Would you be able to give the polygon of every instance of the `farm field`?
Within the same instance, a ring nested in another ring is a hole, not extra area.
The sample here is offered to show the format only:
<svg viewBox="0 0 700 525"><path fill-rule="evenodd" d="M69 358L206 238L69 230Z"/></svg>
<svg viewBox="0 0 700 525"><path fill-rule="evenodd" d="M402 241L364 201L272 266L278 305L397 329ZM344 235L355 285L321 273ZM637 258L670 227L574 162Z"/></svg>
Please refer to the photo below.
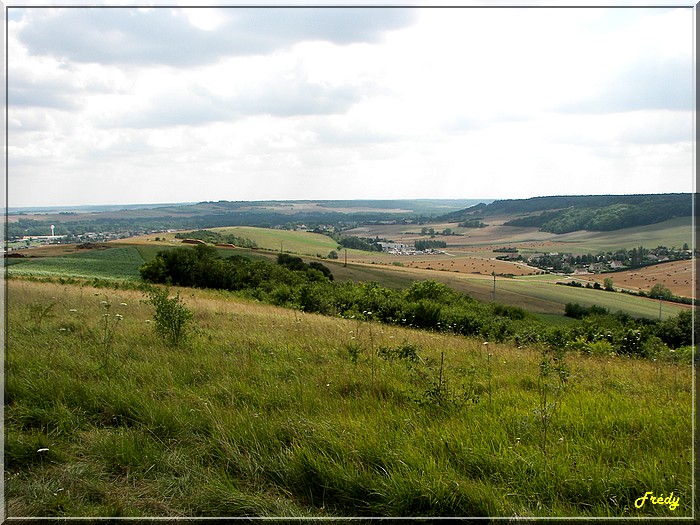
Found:
<svg viewBox="0 0 700 525"><path fill-rule="evenodd" d="M685 243L692 244L692 224L690 218L677 218L655 224L604 232L580 231L560 235L539 231L535 228L503 226L503 222L512 219L512 215L503 217L490 217L484 220L489 226L482 228L462 228L453 223L430 224L438 232L450 227L457 235L441 235L437 232L434 239L445 241L449 248L479 248L490 249L504 245L516 246L524 253L556 251L583 255L589 253L594 253L636 248L641 245L647 248L654 248L661 245L680 248ZM356 235L371 237L377 236L390 238L399 242L411 243L418 239L427 239L425 235L420 234L422 226L414 225L378 225L359 228L347 232Z"/></svg>
<svg viewBox="0 0 700 525"><path fill-rule="evenodd" d="M490 275L494 272L500 275L510 274L515 276L532 275L540 272L540 270L526 265L497 260L492 258L466 257L455 256L451 257L433 256L424 257L420 258L413 258L404 266L419 268L470 274L481 274Z"/></svg>
<svg viewBox="0 0 700 525"><path fill-rule="evenodd" d="M561 304L570 302L588 306L596 305L604 307L613 312L622 311L634 316L657 319L659 314L659 304L657 300L647 298L637 297L622 293L614 293L597 290L558 285L557 281L565 282L565 279L558 278L551 281L531 280L525 279L504 279L497 282L497 302L499 289L524 296L524 302L551 301ZM692 307L686 305L666 302L663 306L664 318L671 315L675 315Z"/></svg>
<svg viewBox="0 0 700 525"><path fill-rule="evenodd" d="M256 242L259 248L274 251L282 251L290 253L313 256L318 255L325 257L332 250L337 250L337 243L326 235L308 232L246 227L230 227L228 228L215 228L211 230L224 234L232 234L239 237L248 238Z"/></svg>
<svg viewBox="0 0 700 525"><path fill-rule="evenodd" d="M145 262L136 247L117 248L68 251L64 253L57 249L43 252L53 254L42 257L29 257L6 260L8 275L13 276L61 277L136 281L140 281L139 267Z"/></svg>
<svg viewBox="0 0 700 525"><path fill-rule="evenodd" d="M567 277L552 275L531 275L512 278L497 277L496 288L496 302L520 307L537 314L556 314L563 315L565 305L573 301L586 306L598 305L607 308L612 312L621 311L633 316L658 319L658 301L626 294L605 292L597 290L558 285L555 282L567 282ZM411 281L431 279L442 283L482 301L489 302L493 300L493 277L487 273L479 274L470 274L405 267L392 268L385 269L387 275L397 275L402 274ZM682 311L689 309L690 305L665 302L663 308L664 315L676 315ZM372 264L364 266L372 268L380 268Z"/></svg>
<svg viewBox="0 0 700 525"><path fill-rule="evenodd" d="M350 279L359 282L375 281L389 287L406 288L415 280L434 279L483 301L491 301L493 285L491 273L515 275L514 279L498 278L496 300L542 314L563 314L565 303L576 301L585 306L596 304L614 311L620 310L634 316L658 318L658 305L648 299L621 294L603 294L595 290L570 288L544 283L568 278L550 275L545 279L534 279L539 270L520 264L495 260L492 245L449 250L450 255L395 256L385 253L348 250L348 267L344 265L344 249L336 261L324 259L323 263L331 269L338 280ZM159 250L183 245L173 234L159 234L104 243L101 247L113 247L119 250L80 250L73 246L52 246L27 250L27 254L46 255L35 258L7 259L9 275L29 275L33 276L139 280L138 267L152 259ZM274 258L279 248L309 257L338 247L326 236L305 232L243 227L219 229L255 240L263 250L219 248L217 252L224 257L236 253L255 258ZM672 266L654 266L643 269L639 275L627 276L623 273L599 275L596 279L612 276L617 287L634 288L635 283L651 286L658 281L673 290L689 291L687 283L690 278L690 261ZM674 315L689 307L668 302L663 311Z"/></svg>
<svg viewBox="0 0 700 525"><path fill-rule="evenodd" d="M278 252L282 251L298 255L326 257L331 250L337 250L337 243L327 236L310 232L241 226L237 227L209 228L210 230L224 234L230 234L240 237L247 238L255 242L260 250ZM121 239L113 242L127 244L144 244L154 246L166 246L181 245L181 239L175 238L175 233L161 233L138 237ZM360 254L363 252L348 250L349 254ZM160 237L161 241L155 241L156 237Z"/></svg>
<svg viewBox="0 0 700 525"><path fill-rule="evenodd" d="M8 317L5 398L5 496L7 517L119 516L124 517L258 516L271 517L406 517L410 516L688 518L692 511L692 368L668 352L655 361L606 355L597 357L566 353L567 381L541 374L542 349L534 345L522 347L348 319L327 318L244 301L222 292L179 289L184 305L193 312L195 329L180 348L169 348L153 329L153 311L137 290L113 290L12 279L7 282ZM634 505L648 491L673 496L678 505Z"/></svg>
<svg viewBox="0 0 700 525"><path fill-rule="evenodd" d="M660 283L670 289L673 294L685 297L693 297L693 260L684 260L667 262L633 270L616 272L608 274L597 274L578 276L576 280L587 282L597 282L601 284L606 277L612 278L616 287L627 289L649 291L655 284Z"/></svg>

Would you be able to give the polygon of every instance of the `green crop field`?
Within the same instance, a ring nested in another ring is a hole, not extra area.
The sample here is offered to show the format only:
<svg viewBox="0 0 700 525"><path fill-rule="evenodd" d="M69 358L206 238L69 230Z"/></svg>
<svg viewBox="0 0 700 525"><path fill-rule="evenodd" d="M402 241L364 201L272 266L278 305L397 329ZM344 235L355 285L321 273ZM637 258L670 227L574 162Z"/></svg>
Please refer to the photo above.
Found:
<svg viewBox="0 0 700 525"><path fill-rule="evenodd" d="M223 234L231 234L253 240L262 249L312 256L319 255L326 257L331 250L337 250L337 243L327 236L309 232L250 227L228 227L226 228L212 228L212 230Z"/></svg>
<svg viewBox="0 0 700 525"><path fill-rule="evenodd" d="M114 290L13 279L7 282L7 352L5 364L5 511L7 518L130 517L275 517L279 518L398 517L614 518L627 519L691 517L693 510L692 365L667 351L656 360L567 352L553 369L543 366L542 347L502 344L357 320L322 317L241 300L222 292L180 289L184 307L193 313L192 330L179 348L169 347L154 329L154 310L137 290ZM670 498L666 505L634 505L648 492Z"/></svg>
<svg viewBox="0 0 700 525"><path fill-rule="evenodd" d="M88 250L84 252L62 256L18 259L12 260L13 264L9 265L7 271L10 276L63 277L90 279L97 278L102 279L135 281L140 279L139 268L145 261L135 247L124 247L101 250Z"/></svg>
<svg viewBox="0 0 700 525"><path fill-rule="evenodd" d="M502 290L521 295L524 299L521 306L527 309L540 301L552 301L560 304L577 303L586 306L598 305L606 308L612 312L622 311L636 317L642 317L658 319L659 313L659 302L653 299L638 297L623 293L559 285L539 279L535 280L527 277L497 280L497 287L496 299L498 302L498 292ZM689 308L687 306L667 302L662 306L663 317L675 315Z"/></svg>
<svg viewBox="0 0 700 525"><path fill-rule="evenodd" d="M621 311L635 317L658 319L659 313L659 301L618 292L607 292L600 290L557 285L556 281L563 281L561 276L544 275L546 276L527 276L512 278L498 278L496 282L496 301L521 307L533 312L542 313L563 313L564 306L568 303L578 303L584 306L596 305L607 308L611 312ZM493 280L466 276L463 279L465 291L480 300L493 300ZM663 318L677 314L689 308L689 306L665 301L662 308Z"/></svg>

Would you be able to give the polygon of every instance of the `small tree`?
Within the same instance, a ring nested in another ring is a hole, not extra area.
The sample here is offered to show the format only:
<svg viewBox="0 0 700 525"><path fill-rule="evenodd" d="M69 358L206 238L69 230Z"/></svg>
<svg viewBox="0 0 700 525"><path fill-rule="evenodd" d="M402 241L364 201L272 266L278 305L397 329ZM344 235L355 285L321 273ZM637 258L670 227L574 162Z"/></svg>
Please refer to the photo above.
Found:
<svg viewBox="0 0 700 525"><path fill-rule="evenodd" d="M608 277L604 279L604 290L607 291L614 291L613 284L613 279L609 277Z"/></svg>
<svg viewBox="0 0 700 525"><path fill-rule="evenodd" d="M174 298L168 298L168 290L153 289L148 294L150 298L146 302L154 306L155 308L154 320L156 333L163 338L170 347L175 348L179 347L189 333L189 325L193 317L193 313L185 307L180 298L178 293Z"/></svg>
<svg viewBox="0 0 700 525"><path fill-rule="evenodd" d="M672 294L671 290L662 284L658 283L653 286L649 292L649 296L657 299L668 300L672 298Z"/></svg>

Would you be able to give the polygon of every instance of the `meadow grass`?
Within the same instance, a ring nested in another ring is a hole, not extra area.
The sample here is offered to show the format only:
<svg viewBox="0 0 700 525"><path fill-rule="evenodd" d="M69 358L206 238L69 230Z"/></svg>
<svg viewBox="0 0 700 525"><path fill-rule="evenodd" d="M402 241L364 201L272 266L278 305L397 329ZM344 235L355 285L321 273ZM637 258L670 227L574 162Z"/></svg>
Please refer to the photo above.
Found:
<svg viewBox="0 0 700 525"><path fill-rule="evenodd" d="M611 356L600 357L566 356L569 378L564 388L548 397L553 404L546 436L538 412L543 384L539 374L540 350L346 319L334 319L242 301L224 292L178 289L184 302L193 312L196 330L179 350L170 349L153 331L152 310L138 290L105 290L15 279L8 281L5 430L5 485L8 516L569 516L669 517L692 514L691 367L666 358L652 361ZM680 498L677 509L649 503L638 509L633 502L648 491Z"/></svg>

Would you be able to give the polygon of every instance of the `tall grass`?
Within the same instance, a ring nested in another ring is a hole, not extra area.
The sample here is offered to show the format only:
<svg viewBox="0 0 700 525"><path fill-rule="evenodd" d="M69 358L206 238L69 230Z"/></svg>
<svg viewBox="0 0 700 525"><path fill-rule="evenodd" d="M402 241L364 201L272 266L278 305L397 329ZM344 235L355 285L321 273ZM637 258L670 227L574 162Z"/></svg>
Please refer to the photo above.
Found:
<svg viewBox="0 0 700 525"><path fill-rule="evenodd" d="M137 290L108 290L15 280L8 281L8 326L6 368L6 496L8 516L557 516L688 516L691 512L691 366L618 357L564 356L570 375L547 431L546 448L537 415L540 348L522 348L353 320L325 318L242 301L222 292L179 290L184 304L194 312L195 331L180 349L172 349L154 333L151 308ZM678 509L649 504L635 509L634 501L648 491L681 497ZM123 318L113 326L108 366L104 366L104 300ZM438 380L447 390L441 403L429 394ZM37 323L36 306L54 303L49 312ZM409 359L411 347L419 359Z"/></svg>

